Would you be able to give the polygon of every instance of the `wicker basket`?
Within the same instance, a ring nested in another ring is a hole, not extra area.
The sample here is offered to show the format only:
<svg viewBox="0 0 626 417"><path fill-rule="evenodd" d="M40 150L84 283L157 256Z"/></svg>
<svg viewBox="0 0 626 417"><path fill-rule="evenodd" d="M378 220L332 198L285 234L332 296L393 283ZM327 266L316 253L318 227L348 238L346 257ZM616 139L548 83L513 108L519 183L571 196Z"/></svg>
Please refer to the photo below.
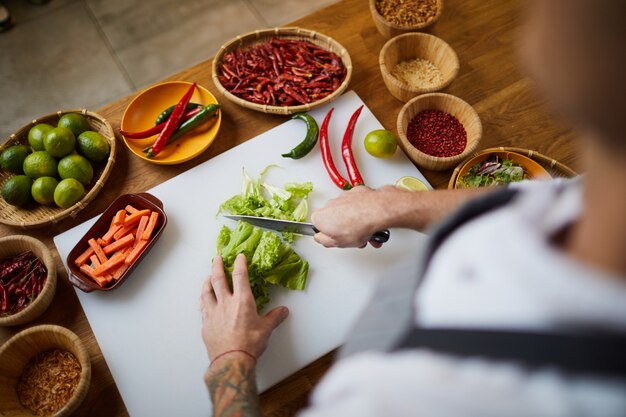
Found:
<svg viewBox="0 0 626 417"><path fill-rule="evenodd" d="M10 205L0 198L0 223L15 227L28 228L40 227L56 223L68 217L73 217L89 203L93 200L104 185L111 172L115 161L116 149L116 142L113 128L102 116L84 109L61 111L44 116L34 120L14 133L0 148L0 152L11 145L22 144L29 146L28 133L33 126L40 123L46 123L56 126L61 116L68 113L79 113L85 116L92 130L98 132L109 141L110 153L106 165L102 163L92 164L94 168L94 181L87 187L85 196L78 202L66 210L55 206L46 206L33 203L26 208L17 207ZM0 170L0 188L12 174Z"/></svg>
<svg viewBox="0 0 626 417"><path fill-rule="evenodd" d="M22 331L11 338L0 349L0 395L0 416L30 416L34 414L22 406L18 398L16 388L18 380L28 363L38 354L55 349L70 351L78 360L81 366L80 380L73 395L65 405L52 416L57 417L63 417L71 415L84 400L88 392L91 380L91 365L89 353L77 335L64 327L53 325L40 325Z"/></svg>
<svg viewBox="0 0 626 417"><path fill-rule="evenodd" d="M380 34L387 38L389 38L409 32L414 32L427 30L439 20L443 12L443 0L437 0L437 10L434 18L427 22L413 26L402 26L388 21L380 14L376 8L376 0L369 0L369 6L373 21Z"/></svg>
<svg viewBox="0 0 626 417"><path fill-rule="evenodd" d="M4 259L15 256L30 250L43 262L47 270L47 275L46 282L41 292L27 307L13 315L4 317L0 317L0 326L11 326L23 324L32 321L41 315L49 306L55 295L57 281L56 266L53 256L47 246L37 239L23 235L15 235L1 238L0 239L0 259Z"/></svg>
<svg viewBox="0 0 626 417"><path fill-rule="evenodd" d="M385 84L392 95L399 100L405 102L420 94L435 92L445 89L457 76L459 69L459 61L456 53L446 42L435 36L423 33L408 33L391 39L385 44L381 50L379 57L380 70ZM412 88L392 75L391 71L399 62L419 58L430 61L441 71L443 78L441 83L433 87L423 88Z"/></svg>
<svg viewBox="0 0 626 417"><path fill-rule="evenodd" d="M482 137L482 126L479 116L472 106L458 97L442 93L430 93L415 97L404 105L399 114L397 120L398 144L409 158L416 164L421 167L435 171L442 171L452 168L469 155L474 152ZM422 152L410 143L407 137L407 127L413 117L423 110L438 110L446 112L456 117L466 130L467 136L467 144L462 153L451 157L436 157Z"/></svg>
<svg viewBox="0 0 626 417"><path fill-rule="evenodd" d="M478 155L486 153L491 153L500 151L511 152L516 152L529 158L541 165L552 177L561 178L572 178L579 174L564 164L535 151L531 150L513 147L495 147L485 149L470 155L455 168L450 179L448 186L449 189L453 189L461 169L470 159Z"/></svg>
<svg viewBox="0 0 626 417"><path fill-rule="evenodd" d="M287 115L299 112L309 111L314 108L330 102L340 96L346 89L350 81L352 73L352 63L348 51L340 44L332 38L317 32L295 27L277 28L256 31L238 36L221 47L215 56L212 65L212 79L218 91L231 101L243 107L265 113L280 114ZM346 68L346 78L334 92L320 100L302 105L292 106L280 106L262 105L250 102L234 95L227 90L218 79L219 71L218 67L222 62L224 55L239 48L244 48L268 41L274 38L304 40L308 41L338 55Z"/></svg>

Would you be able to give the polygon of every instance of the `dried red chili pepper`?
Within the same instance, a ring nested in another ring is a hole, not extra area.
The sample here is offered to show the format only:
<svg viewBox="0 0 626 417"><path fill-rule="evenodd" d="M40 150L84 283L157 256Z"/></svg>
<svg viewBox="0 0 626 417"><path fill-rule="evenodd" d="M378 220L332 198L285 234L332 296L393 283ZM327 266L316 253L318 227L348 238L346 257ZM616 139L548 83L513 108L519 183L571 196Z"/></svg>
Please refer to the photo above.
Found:
<svg viewBox="0 0 626 417"><path fill-rule="evenodd" d="M364 185L364 182L356 164L351 146L355 126L363 107L363 104L354 112L350 119L343 138L342 145L342 156L348 172L348 176L353 187L360 185Z"/></svg>
<svg viewBox="0 0 626 417"><path fill-rule="evenodd" d="M145 155L149 158L157 156L162 151L171 135L173 134L176 129L182 122L183 113L193 94L197 84L194 82L180 100L176 106L170 117L167 121L165 126L151 147L151 148Z"/></svg>
<svg viewBox="0 0 626 417"><path fill-rule="evenodd" d="M331 108L324 120L320 129L320 148L324 165L331 179L340 189L347 190L352 188L349 182L339 174L333 161L329 143L328 130L329 121L335 108Z"/></svg>
<svg viewBox="0 0 626 417"><path fill-rule="evenodd" d="M47 270L42 262L30 251L2 263L5 266L0 271L6 274L0 274L0 315L7 315L14 314L29 305L41 292L47 278ZM15 268L15 265L23 265L23 267Z"/></svg>
<svg viewBox="0 0 626 417"><path fill-rule="evenodd" d="M134 139L140 139L147 138L161 132L164 128L167 122L165 121L144 131L136 132L129 132L119 129L120 134L121 134L127 138ZM183 114L182 122L186 121L200 112L204 108L201 106L187 112Z"/></svg>

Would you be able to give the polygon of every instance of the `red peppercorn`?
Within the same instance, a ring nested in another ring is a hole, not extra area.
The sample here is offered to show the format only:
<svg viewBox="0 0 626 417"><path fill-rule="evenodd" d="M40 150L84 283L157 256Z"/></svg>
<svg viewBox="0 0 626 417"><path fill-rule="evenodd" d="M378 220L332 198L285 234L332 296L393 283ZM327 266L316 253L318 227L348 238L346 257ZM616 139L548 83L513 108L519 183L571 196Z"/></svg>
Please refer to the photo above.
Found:
<svg viewBox="0 0 626 417"><path fill-rule="evenodd" d="M466 146L467 142L467 135L463 126L455 117L448 113L437 110L425 110L420 112L412 118L407 127L407 137L410 143L422 152L435 157L451 157L462 153Z"/></svg>

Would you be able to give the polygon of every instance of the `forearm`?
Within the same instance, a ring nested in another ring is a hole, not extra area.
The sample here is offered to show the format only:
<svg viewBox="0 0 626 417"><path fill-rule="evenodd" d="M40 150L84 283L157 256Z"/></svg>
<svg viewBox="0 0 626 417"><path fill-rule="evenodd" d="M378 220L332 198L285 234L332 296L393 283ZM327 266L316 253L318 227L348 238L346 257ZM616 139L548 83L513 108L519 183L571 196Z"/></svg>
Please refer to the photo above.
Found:
<svg viewBox="0 0 626 417"><path fill-rule="evenodd" d="M260 404L256 385L255 364L250 358L239 355L233 355L228 357L221 358L215 363L210 366L205 375L205 382L208 388L213 405L213 417L256 417L261 416Z"/></svg>

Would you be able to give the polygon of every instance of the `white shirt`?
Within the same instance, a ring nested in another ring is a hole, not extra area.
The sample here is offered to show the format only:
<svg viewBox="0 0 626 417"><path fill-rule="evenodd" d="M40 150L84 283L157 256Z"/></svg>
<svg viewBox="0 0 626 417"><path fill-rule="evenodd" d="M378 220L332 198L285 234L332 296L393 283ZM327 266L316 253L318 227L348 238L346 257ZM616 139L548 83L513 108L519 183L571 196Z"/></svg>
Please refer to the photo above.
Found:
<svg viewBox="0 0 626 417"><path fill-rule="evenodd" d="M542 330L553 329L572 329L599 326L626 331L626 281L606 275L569 257L550 245L549 237L578 217L582 209L582 188L579 180L558 181L519 184L521 195L511 204L464 225L446 240L434 256L424 281L415 297L416 323L422 326ZM312 394L310 407L301 413L300 417L343 416L547 416L626 416L626 381L566 375L555 369L529 371L515 364L475 358L461 358L416 349L393 353L368 352L345 358L331 369Z"/></svg>

